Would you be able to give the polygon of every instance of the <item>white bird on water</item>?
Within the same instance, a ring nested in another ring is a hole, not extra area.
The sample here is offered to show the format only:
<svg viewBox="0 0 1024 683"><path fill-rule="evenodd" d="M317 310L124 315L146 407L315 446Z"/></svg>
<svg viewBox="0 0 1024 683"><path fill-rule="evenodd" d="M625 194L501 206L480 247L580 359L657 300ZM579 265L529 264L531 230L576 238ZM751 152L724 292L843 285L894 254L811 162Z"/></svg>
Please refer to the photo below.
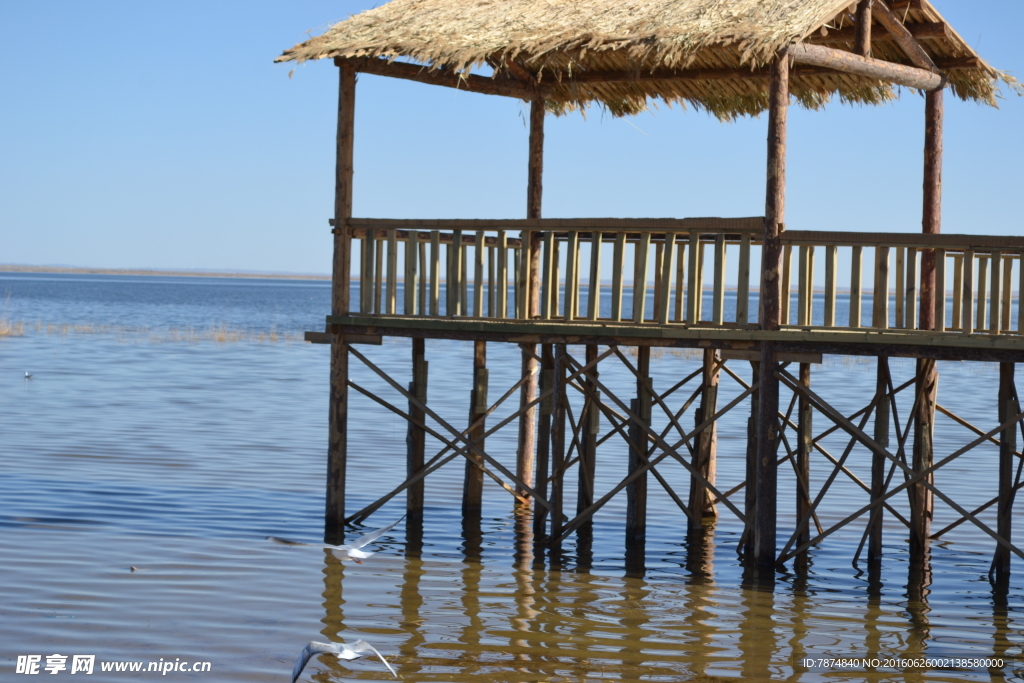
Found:
<svg viewBox="0 0 1024 683"><path fill-rule="evenodd" d="M25 370L24 377L26 380L31 379L32 379L33 375L30 373L26 371Z"/></svg>
<svg viewBox="0 0 1024 683"><path fill-rule="evenodd" d="M391 524L373 531L358 538L349 544L337 546L328 544L324 544L338 560L350 559L361 565L363 560L369 558L375 552L364 552L361 549L381 536L393 529L404 517Z"/></svg>
<svg viewBox="0 0 1024 683"><path fill-rule="evenodd" d="M361 639L350 645L345 643L326 643L311 641L301 652L293 670L291 682L295 683L310 658L315 654L333 654L342 659L351 660L359 658L366 652L372 652L377 655L397 680L398 675L384 657L372 645Z"/></svg>
<svg viewBox="0 0 1024 683"><path fill-rule="evenodd" d="M395 522L387 526L375 530L358 538L349 544L341 545L324 544L321 546L329 549L332 554L340 560L350 559L360 564L375 553L360 550L364 547L390 531L402 521L404 516ZM269 541L284 545L313 545L273 536L266 536Z"/></svg>

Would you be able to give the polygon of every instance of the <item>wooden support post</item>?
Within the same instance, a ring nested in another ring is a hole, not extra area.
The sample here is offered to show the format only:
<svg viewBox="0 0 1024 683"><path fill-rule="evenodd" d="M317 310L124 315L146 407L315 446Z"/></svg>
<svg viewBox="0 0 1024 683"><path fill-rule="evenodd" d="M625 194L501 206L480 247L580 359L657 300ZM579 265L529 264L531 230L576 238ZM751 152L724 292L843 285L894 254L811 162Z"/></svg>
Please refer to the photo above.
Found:
<svg viewBox="0 0 1024 683"><path fill-rule="evenodd" d="M905 323L906 329L916 329L918 324L918 310L917 306L918 298L918 271L919 255L917 249L908 247L906 255L905 319Z"/></svg>
<svg viewBox="0 0 1024 683"><path fill-rule="evenodd" d="M751 558L754 550L754 540L755 530L752 524L757 512L756 508L758 447L759 432L757 425L759 414L759 391L755 390L751 395L751 410L747 425L747 437L744 500L744 515L751 526L745 530L742 552L745 559ZM751 361L752 377L752 384L758 382L760 377L760 361Z"/></svg>
<svg viewBox="0 0 1024 683"><path fill-rule="evenodd" d="M888 329L889 325L889 277L890 247L879 246L875 248L875 282L872 295L873 305L873 328Z"/></svg>
<svg viewBox="0 0 1024 683"><path fill-rule="evenodd" d="M750 275L750 257L751 237L750 233L744 233L741 238L737 284L736 322L741 325L746 325L749 321ZM679 287L682 288L682 282L680 277Z"/></svg>
<svg viewBox="0 0 1024 683"><path fill-rule="evenodd" d="M539 415L536 467L536 482L535 489L542 499L548 500L548 480L551 469L550 465L552 416L556 397L550 394L541 400ZM553 349L552 344L541 344L540 394L544 394L554 388L555 375ZM533 519L534 535L539 540L545 537L548 509L535 500Z"/></svg>
<svg viewBox="0 0 1024 683"><path fill-rule="evenodd" d="M873 0L860 0L857 7L856 14L856 36L854 52L860 56L870 58L871 54L872 28L872 8Z"/></svg>
<svg viewBox="0 0 1024 683"><path fill-rule="evenodd" d="M339 67L339 92L336 149L336 169L334 219L334 247L331 290L333 315L348 315L350 303L351 234L347 225L352 213L353 148L356 73L352 66ZM324 537L326 542L334 543L343 539L347 450L348 384L348 347L341 334L332 334L329 405L329 429Z"/></svg>
<svg viewBox="0 0 1024 683"><path fill-rule="evenodd" d="M762 254L761 303L762 330L779 330L780 322L780 258L782 253L780 235L784 228L786 171L786 126L789 98L789 49L782 49L772 63L769 102L768 151L765 226ZM754 518L754 560L759 567L766 569L774 567L776 556L777 469L779 382L775 374L777 367L773 344L762 341L760 358L756 511Z"/></svg>
<svg viewBox="0 0 1024 683"><path fill-rule="evenodd" d="M695 425L699 425L717 413L717 399L719 383L719 357L716 349L705 349L703 355L702 390L700 403L695 415ZM715 485L716 469L717 423L712 423L699 434L693 458L693 468L711 484ZM690 531L702 528L705 521L717 519L717 510L712 502L713 498L709 490L691 475L688 507L692 514L688 521Z"/></svg>
<svg viewBox="0 0 1024 683"><path fill-rule="evenodd" d="M679 239L677 248L678 252L676 268L675 309L675 322L683 322L685 319L685 298L684 298L686 278L686 244L684 240ZM749 276L749 257L748 259L748 278Z"/></svg>
<svg viewBox="0 0 1024 683"><path fill-rule="evenodd" d="M896 248L895 293L895 327L899 329L906 329L905 314L905 255L907 250L903 248Z"/></svg>
<svg viewBox="0 0 1024 683"><path fill-rule="evenodd" d="M414 401L409 401L408 411L411 419L408 424L407 441L407 480L420 472L424 466L425 448L425 430L416 424L424 422L424 412ZM418 401L425 404L427 399L428 363L425 358L425 340L421 338L412 338L412 374L413 380L408 391L416 397ZM407 496L406 507L408 518L412 521L422 520L424 504L424 480L420 479L407 488Z"/></svg>
<svg viewBox="0 0 1024 683"><path fill-rule="evenodd" d="M480 422L468 435L469 440L482 451L484 447L485 422L483 418L488 408L487 394L488 382L488 371L486 367L486 341L474 341L473 373L473 386L469 416L469 423ZM465 464L465 472L462 509L464 517L479 517L482 507L483 471L484 458L472 450Z"/></svg>
<svg viewBox="0 0 1024 683"><path fill-rule="evenodd" d="M916 378L917 406L914 416L913 472L920 472L933 466L934 457L933 446L935 409L938 377L935 359L922 358L917 360ZM920 481L907 488L910 506L910 563L922 563L926 560L934 505L932 492ZM925 478L930 485L934 482L934 475L930 474Z"/></svg>
<svg viewBox="0 0 1024 683"><path fill-rule="evenodd" d="M591 506L594 500L594 489L596 466L597 432L594 427L598 424L595 419L600 409L590 396L586 396L584 408L580 415L577 511L577 515ZM587 371L583 379L588 391L597 392L596 384L599 374L596 365ZM594 362L598 356L598 346L588 344L585 349L586 365ZM592 525L589 521L581 527L580 531L589 532Z"/></svg>
<svg viewBox="0 0 1024 683"><path fill-rule="evenodd" d="M798 431L796 449L796 519L800 520L809 515L811 508L810 483L810 454L813 448L813 437L812 424L813 408L806 396L801 395L799 399L798 412ZM809 389L811 382L811 363L800 363L799 370L799 381L802 386ZM810 521L800 529L796 542L798 547L810 540ZM806 550L802 555L806 558Z"/></svg>
<svg viewBox="0 0 1024 683"><path fill-rule="evenodd" d="M594 321L599 319L601 312L601 255L602 233L593 231L591 241L591 259L588 283L588 311L587 316L589 320Z"/></svg>
<svg viewBox="0 0 1024 683"><path fill-rule="evenodd" d="M689 236L690 240L689 253L689 276L687 290L687 301L685 323L694 324L700 322L700 303L702 295L702 287L700 262L702 250L699 232L692 232Z"/></svg>
<svg viewBox="0 0 1024 683"><path fill-rule="evenodd" d="M877 361L875 398L876 402L874 421L874 440L883 447L889 447L890 419L890 403L887 396L889 375L888 358L881 355ZM868 565L880 563L882 558L883 524L883 506L878 506L871 513L869 524L870 528L868 542ZM872 503L884 495L886 471L886 458L882 453L872 452L872 459L870 493Z"/></svg>
<svg viewBox="0 0 1024 683"><path fill-rule="evenodd" d="M430 300L429 315L436 317L440 316L440 235L439 231L433 230L430 237L431 254L430 277Z"/></svg>
<svg viewBox="0 0 1024 683"><path fill-rule="evenodd" d="M544 125L545 107L543 98L531 102L528 163L527 218L540 219L542 210ZM519 421L519 433L517 455L517 477L527 485L533 485L536 454L536 435L537 413L536 407L531 407L524 412ZM539 315L540 301L540 268L541 236L537 231L524 235L522 246L523 257L528 263L528 283L524 308L528 319L532 319ZM521 389L521 409L529 405L538 397L539 370L536 358L537 344L522 344L522 375L529 377Z"/></svg>
<svg viewBox="0 0 1024 683"><path fill-rule="evenodd" d="M986 256L978 258L977 269L978 269L977 288L977 296L975 329L980 332L987 331L988 305L988 288L989 280L988 269L990 258Z"/></svg>
<svg viewBox="0 0 1024 683"><path fill-rule="evenodd" d="M950 328L952 330L960 330L962 325L962 303L963 281L963 255L957 255L953 257L953 282L952 305L952 318Z"/></svg>
<svg viewBox="0 0 1024 683"><path fill-rule="evenodd" d="M1002 287L1002 253L999 251L994 251L991 258L990 273L990 302L989 325L989 332L994 335L1000 334L1002 325L1001 321L1002 305L1002 295L1001 291Z"/></svg>
<svg viewBox="0 0 1024 683"><path fill-rule="evenodd" d="M974 281L975 255L973 250L967 249L963 255L963 285L961 297L961 311L962 315L961 326L961 331L965 334L972 334L974 330Z"/></svg>
<svg viewBox="0 0 1024 683"><path fill-rule="evenodd" d="M837 275L838 266L837 262L838 252L838 247L833 245L826 246L825 277L824 310L824 325L827 327L835 327L836 323Z"/></svg>
<svg viewBox="0 0 1024 683"><path fill-rule="evenodd" d="M782 274L782 279L780 305L780 316L782 325L791 325L792 276L792 246L786 245L783 249Z"/></svg>
<svg viewBox="0 0 1024 683"><path fill-rule="evenodd" d="M629 451L628 463L629 475L637 470L648 460L649 450L645 427L650 424L652 400L650 378L650 347L638 347L637 370L637 398L631 401L630 409L640 419L640 423L631 419L628 433L631 443L644 450L641 454L631 445ZM629 548L644 543L646 535L647 489L647 473L646 471L627 485L626 538L626 547Z"/></svg>
<svg viewBox="0 0 1024 683"><path fill-rule="evenodd" d="M721 326L724 322L725 302L726 259L727 253L724 233L720 233L715 237L713 296L712 320L715 325Z"/></svg>
<svg viewBox="0 0 1024 683"><path fill-rule="evenodd" d="M849 322L850 328L857 328L861 326L862 304L862 273L863 267L862 263L863 253L863 249L860 245L852 247Z"/></svg>
<svg viewBox="0 0 1024 683"><path fill-rule="evenodd" d="M943 148L943 89L926 92L926 108L924 166L922 232L926 234L939 234L941 229L942 168ZM933 330L935 319L935 254L933 250L923 250L921 262L920 304L919 328L923 330Z"/></svg>
<svg viewBox="0 0 1024 683"><path fill-rule="evenodd" d="M566 344L555 344L554 349L554 402L551 429L551 495L549 501L551 506L550 531L549 538L553 539L552 548L557 549L560 545L559 537L563 526L565 450L566 414Z"/></svg>
<svg viewBox="0 0 1024 683"><path fill-rule="evenodd" d="M633 308L632 321L637 324L644 322L646 311L646 300L648 271L649 251L651 236L650 232L643 232L635 247L635 256L633 290Z"/></svg>
<svg viewBox="0 0 1024 683"><path fill-rule="evenodd" d="M1017 441L1017 424L1012 424L1000 434L997 517L997 535L1012 543L1012 519L1014 496L1014 464ZM1015 381L1015 363L1000 363L1000 376L998 418L1000 424L1005 424L1020 412L1016 398ZM1009 579L1011 564L1011 553L1001 545L997 545L993 562L993 580L998 585L1006 585Z"/></svg>

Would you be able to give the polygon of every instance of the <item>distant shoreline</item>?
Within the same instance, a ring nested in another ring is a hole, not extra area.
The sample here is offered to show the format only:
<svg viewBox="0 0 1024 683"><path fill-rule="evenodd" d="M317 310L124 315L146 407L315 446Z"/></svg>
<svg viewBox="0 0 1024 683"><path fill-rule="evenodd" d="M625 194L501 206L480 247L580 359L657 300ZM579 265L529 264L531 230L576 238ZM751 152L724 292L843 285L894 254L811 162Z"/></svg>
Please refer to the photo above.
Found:
<svg viewBox="0 0 1024 683"><path fill-rule="evenodd" d="M331 277L327 275L305 274L230 272L218 272L146 269L121 269L43 266L13 265L0 265L0 272L19 273L91 274L110 275L160 276L167 277L202 277L225 278L306 280L315 280L330 281Z"/></svg>

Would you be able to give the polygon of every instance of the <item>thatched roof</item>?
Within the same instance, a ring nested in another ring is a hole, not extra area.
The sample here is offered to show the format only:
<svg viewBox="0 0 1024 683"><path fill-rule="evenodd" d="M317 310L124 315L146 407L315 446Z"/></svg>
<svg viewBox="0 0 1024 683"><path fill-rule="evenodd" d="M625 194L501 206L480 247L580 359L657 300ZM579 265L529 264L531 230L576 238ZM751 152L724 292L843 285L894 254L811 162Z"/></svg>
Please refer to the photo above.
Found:
<svg viewBox="0 0 1024 683"><path fill-rule="evenodd" d="M650 99L689 104L725 119L766 110L768 82L763 69L780 47L797 42L820 42L852 51L855 2L840 0L394 0L335 24L324 33L284 52L276 61L304 61L329 57L366 57L415 62L429 68L445 68L465 73L478 68L493 69L495 78L528 78L544 85L549 110L560 112L600 102L616 115L631 114L645 109ZM994 105L1000 79L1012 85L1015 81L985 63L926 0L890 0L890 4L907 26L920 32L919 41L939 67L947 70L954 94ZM791 93L803 106L818 108L835 95L848 102L879 103L895 98L894 88L886 83L844 73L797 67L791 77ZM877 22L872 57L903 64L911 62ZM692 78L694 70L715 70L709 79ZM672 78L666 70L687 70L691 78ZM636 77L599 82L613 72ZM737 68L745 71L730 78L721 75Z"/></svg>

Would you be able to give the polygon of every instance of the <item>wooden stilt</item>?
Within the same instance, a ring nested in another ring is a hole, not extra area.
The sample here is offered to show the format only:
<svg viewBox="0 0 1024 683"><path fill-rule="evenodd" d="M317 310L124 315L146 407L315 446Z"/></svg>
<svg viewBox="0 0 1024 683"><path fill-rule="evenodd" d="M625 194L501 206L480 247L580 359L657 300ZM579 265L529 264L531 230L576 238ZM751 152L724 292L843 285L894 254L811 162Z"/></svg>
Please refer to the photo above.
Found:
<svg viewBox="0 0 1024 683"><path fill-rule="evenodd" d="M786 126L789 98L789 50L783 49L772 63L769 104L768 159L765 230L762 252L761 317L762 330L778 330L781 322L780 298L780 273L782 248L780 237L785 215L786 151ZM773 344L762 342L760 363L756 512L754 519L754 560L759 567L766 568L774 566L776 554L777 468L779 383L775 375L776 364Z"/></svg>
<svg viewBox="0 0 1024 683"><path fill-rule="evenodd" d="M718 353L716 349L705 349L703 356L703 366L701 402L695 414L695 424L698 425L717 412L717 398L719 382ZM716 463L717 425L713 424L703 430L699 436L693 459L694 468L711 484L715 484ZM708 489L695 478L690 477L689 508L694 514L688 520L692 529L703 527L704 520L714 520L717 516L717 512Z"/></svg>
<svg viewBox="0 0 1024 683"><path fill-rule="evenodd" d="M916 373L917 409L914 415L914 436L912 468L914 472L920 472L931 467L934 460L933 443L935 408L938 377L934 359L918 359ZM932 492L920 481L907 488L910 506L910 542L909 546L911 563L923 563L926 559L934 506ZM934 474L930 474L923 479L930 484L934 483Z"/></svg>
<svg viewBox="0 0 1024 683"><path fill-rule="evenodd" d="M643 425L649 425L651 416L650 347L638 347L637 372L637 398L631 400L630 409L641 421L631 420L628 433L631 443L646 450L641 453L634 446L629 447L628 468L630 475L642 466L648 459L646 431ZM646 535L647 489L647 473L645 472L627 485L626 540L626 548L633 548L644 543Z"/></svg>
<svg viewBox="0 0 1024 683"><path fill-rule="evenodd" d="M759 414L759 392L755 391L751 396L751 411L747 425L747 436L746 465L744 495L744 516L751 521L755 518L756 512L758 435L757 422ZM751 558L754 548L754 532L752 526L745 531L741 550L744 557ZM760 361L751 361L752 377L752 383L758 382L760 374Z"/></svg>
<svg viewBox="0 0 1024 683"><path fill-rule="evenodd" d="M540 403L536 467L536 482L535 489L541 497L548 499L548 481L550 466L551 432L553 408L556 397L549 395ZM540 393L545 394L554 387L554 365L553 348L551 344L542 344L541 349L541 362ZM535 500L533 522L533 532L536 539L540 540L545 537L548 510Z"/></svg>
<svg viewBox="0 0 1024 683"><path fill-rule="evenodd" d="M1012 513L1015 494L1014 473L1014 461L1017 442L1017 425L1013 424L1000 434L997 518L997 535L1012 543ZM1019 410L1015 387L1015 363L1000 363L999 401L999 423L1004 424L1018 414ZM1011 554L1004 546L997 545L993 562L993 581L998 585L1007 585L1010 576Z"/></svg>
<svg viewBox="0 0 1024 683"><path fill-rule="evenodd" d="M336 175L334 217L334 248L332 274L332 315L345 315L349 312L350 286L351 236L347 226L352 213L353 146L356 74L354 68L343 64L339 69L339 94L336 151ZM329 433L324 537L326 542L335 542L343 538L344 530L345 486L347 451L348 381L348 347L340 333L332 335L329 404Z"/></svg>
<svg viewBox="0 0 1024 683"><path fill-rule="evenodd" d="M539 98L531 102L528 165L527 218L540 218L542 210L544 125L545 106L544 100ZM528 259L525 307L528 318L536 318L540 312L540 278L541 234L535 231L523 233L523 243L524 258ZM519 441L517 455L517 477L529 486L533 484L536 450L537 412L534 407L524 412L519 422ZM522 344L522 373L529 378L522 388L521 407L532 403L538 395L539 373L536 358L537 349L535 344Z"/></svg>
<svg viewBox="0 0 1024 683"><path fill-rule="evenodd" d="M469 416L470 425L479 421L468 436L470 440L482 451L484 447L485 422L482 418L487 412L488 404L487 400L488 372L486 366L486 341L474 341L473 386ZM463 516L479 516L482 506L483 474L482 466L484 462L482 457L475 452L466 460L463 499Z"/></svg>
<svg viewBox="0 0 1024 683"><path fill-rule="evenodd" d="M888 449L890 428L890 403L887 395L889 378L888 357L878 357L876 374L874 440ZM868 565L880 563L882 557L883 525L883 506L878 506L872 512L869 523L870 528L868 540ZM872 502L881 498L884 492L886 473L886 459L881 452L872 452L871 485L871 498Z"/></svg>
<svg viewBox="0 0 1024 683"><path fill-rule="evenodd" d="M925 134L922 231L926 234L939 234L941 229L942 168L943 148L943 89L926 92L926 111ZM936 263L934 250L924 250L921 257L920 280L920 302L919 327L923 330L932 330L935 326L935 269Z"/></svg>
<svg viewBox="0 0 1024 683"><path fill-rule="evenodd" d="M593 505L596 467L596 443L597 431L594 427L598 424L595 419L598 414L598 406L588 395L584 409L580 416L581 423L580 428L578 476L577 514ZM599 374L596 366L587 371L584 380L588 392L596 391L595 383ZM588 365L598 358L598 350L596 345L586 345L585 358ZM588 523L581 527L580 532L589 533L592 525Z"/></svg>
<svg viewBox="0 0 1024 683"><path fill-rule="evenodd" d="M551 429L551 465L552 471L550 504L551 508L550 538L554 540L552 547L556 549L560 546L559 537L562 531L563 521L564 493L565 447L566 407L567 402L566 389L566 365L565 360L566 348L565 344L555 344L554 349L554 402Z"/></svg>
<svg viewBox="0 0 1024 683"><path fill-rule="evenodd" d="M407 443L407 480L423 470L425 455L425 431L416 424L424 421L424 412L414 401L409 401L408 411L412 421L408 422ZM421 338L412 338L412 372L413 378L408 391L422 403L427 403L427 393L428 364L425 358L425 340ZM406 507L408 520L422 519L424 504L424 481L421 479L407 488L407 502Z"/></svg>
<svg viewBox="0 0 1024 683"><path fill-rule="evenodd" d="M809 400L803 395L798 400L798 431L796 449L796 517L799 521L809 514L811 507L810 484L810 454L813 447L813 439L812 422L813 410ZM801 363L799 367L799 380L802 387L810 388L811 380L811 363ZM796 542L798 546L802 545L810 539L810 524L803 526L799 531ZM806 557L806 551L800 555Z"/></svg>

